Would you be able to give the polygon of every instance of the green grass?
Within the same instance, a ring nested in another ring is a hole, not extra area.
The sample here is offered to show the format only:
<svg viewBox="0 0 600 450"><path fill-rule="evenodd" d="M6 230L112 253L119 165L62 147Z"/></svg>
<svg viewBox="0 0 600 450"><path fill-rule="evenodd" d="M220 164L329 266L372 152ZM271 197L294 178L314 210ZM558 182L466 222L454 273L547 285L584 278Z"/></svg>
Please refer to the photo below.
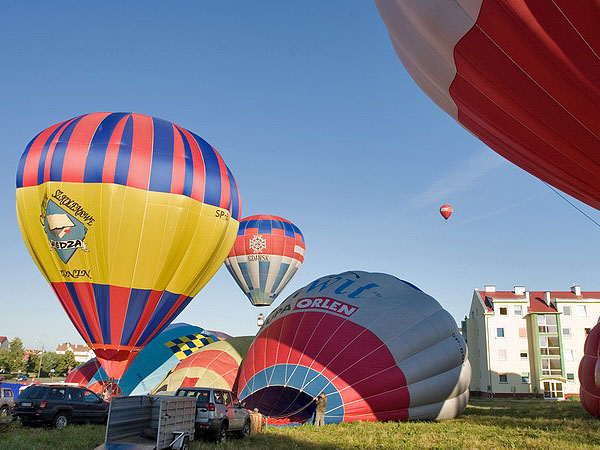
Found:
<svg viewBox="0 0 600 450"><path fill-rule="evenodd" d="M273 450L278 449L318 448L329 449L448 448L526 448L545 449L600 448L599 420L588 415L578 402L546 402L539 400L487 400L473 399L463 415L454 420L438 422L381 423L361 422L340 424L317 428L310 425L284 428L270 427L262 434L243 440L231 438L227 444L218 447L224 449L260 448ZM104 441L104 427L100 425L73 425L63 430L56 430L42 427L24 428L19 424L0 425L0 449L92 449ZM193 442L192 449L216 448L214 444L202 440Z"/></svg>

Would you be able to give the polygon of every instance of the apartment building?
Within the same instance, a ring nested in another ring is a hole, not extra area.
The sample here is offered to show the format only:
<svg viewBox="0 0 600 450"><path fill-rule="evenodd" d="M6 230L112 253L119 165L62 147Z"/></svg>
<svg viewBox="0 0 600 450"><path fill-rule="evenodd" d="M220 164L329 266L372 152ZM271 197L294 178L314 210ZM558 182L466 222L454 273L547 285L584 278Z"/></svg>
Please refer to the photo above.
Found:
<svg viewBox="0 0 600 450"><path fill-rule="evenodd" d="M527 291L524 286L515 286L512 291L497 291L495 286L487 285L483 291L475 288L468 317L463 322L463 334L466 338L472 371L471 394L478 395L502 397L535 395L549 399L562 399L579 394L578 366L583 354L585 338L600 316L600 292L582 292L579 285L573 285L569 291Z"/></svg>
<svg viewBox="0 0 600 450"><path fill-rule="evenodd" d="M86 345L74 345L70 343L64 343L57 346L56 350L56 354L64 354L68 351L71 351L74 355L76 362L82 363L87 361L95 357L95 354L91 348Z"/></svg>

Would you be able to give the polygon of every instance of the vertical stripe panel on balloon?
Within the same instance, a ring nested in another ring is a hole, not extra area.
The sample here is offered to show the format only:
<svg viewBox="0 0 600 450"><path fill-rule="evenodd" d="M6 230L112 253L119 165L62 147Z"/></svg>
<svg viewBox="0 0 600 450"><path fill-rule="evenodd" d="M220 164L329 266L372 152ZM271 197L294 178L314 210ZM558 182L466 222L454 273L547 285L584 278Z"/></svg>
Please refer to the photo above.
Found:
<svg viewBox="0 0 600 450"><path fill-rule="evenodd" d="M109 286L110 294L110 310L111 314L110 318L111 324L111 336L110 343L114 345L123 345L121 342L127 310L131 289L126 287L114 286Z"/></svg>
<svg viewBox="0 0 600 450"><path fill-rule="evenodd" d="M219 204L215 205L225 209L229 208L231 195L230 189L230 185L228 177L228 171L219 153L215 151L211 145L212 150L216 157L218 164L221 187L220 198Z"/></svg>
<svg viewBox="0 0 600 450"><path fill-rule="evenodd" d="M54 151L58 139L68 122L64 122L59 128L55 129L53 133L47 139L42 148L40 153L37 174L37 185L44 183L45 167L47 160L47 155L51 146Z"/></svg>
<svg viewBox="0 0 600 450"><path fill-rule="evenodd" d="M191 134L195 140L201 152L205 168L204 197L203 203L206 203L215 206L220 206L221 186L221 175L218 161L214 151L208 143L198 136L192 133Z"/></svg>
<svg viewBox="0 0 600 450"><path fill-rule="evenodd" d="M93 113L83 116L72 132L67 143L64 156L61 178L61 181L68 182L82 183L84 180L84 173L87 156L91 143L93 137L101 123L109 113ZM60 141L64 140L65 136L61 133ZM82 147L88 150L82 152Z"/></svg>
<svg viewBox="0 0 600 450"><path fill-rule="evenodd" d="M191 154L191 158L193 170L190 171L192 176L191 189L190 197L200 202L204 202L204 194L205 184L207 179L206 174L206 169L200 149L197 142L189 131L181 128L177 127L180 132L184 135L184 142L189 146Z"/></svg>
<svg viewBox="0 0 600 450"><path fill-rule="evenodd" d="M231 207L231 215L235 220L239 220L241 213L241 196L237 186L237 183L228 167L227 170L230 185L230 189L231 201L230 199Z"/></svg>
<svg viewBox="0 0 600 450"><path fill-rule="evenodd" d="M52 157L58 141L59 132L53 139L51 144L48 148L43 162L40 156L40 164L38 170L38 182L39 180L40 170L44 171L43 172L42 177L42 182L50 181L50 172Z"/></svg>
<svg viewBox="0 0 600 450"><path fill-rule="evenodd" d="M109 142L115 128L119 122L126 114L124 113L112 113L105 117L97 128L92 138L87 155L84 172L83 183L97 183L102 182L102 176L104 169L105 158Z"/></svg>
<svg viewBox="0 0 600 450"><path fill-rule="evenodd" d="M266 280L264 289L266 294L271 295L274 293L273 286L280 267L282 263L283 257L278 255L271 254L267 257L269 257L269 264L268 275Z"/></svg>
<svg viewBox="0 0 600 450"><path fill-rule="evenodd" d="M132 115L128 115L120 142L114 177L114 183L123 185L127 185L128 176L133 142L133 119Z"/></svg>
<svg viewBox="0 0 600 450"><path fill-rule="evenodd" d="M282 281L290 266L290 264L284 263L282 262L279 266L278 271L276 276L272 287L271 292L277 295L280 291L279 287ZM283 289L283 284L282 287Z"/></svg>
<svg viewBox="0 0 600 450"><path fill-rule="evenodd" d="M62 181L63 165L68 143L71 135L76 126L83 117L83 116L71 120L65 128L61 131L61 135L54 149L51 162L49 177L49 181Z"/></svg>
<svg viewBox="0 0 600 450"><path fill-rule="evenodd" d="M186 171L186 157L182 137L179 131L175 132L174 124L170 124L173 136L173 161L172 178L171 193L182 195L184 192L185 179Z"/></svg>
<svg viewBox="0 0 600 450"><path fill-rule="evenodd" d="M173 127L171 123L161 119L153 118L153 147L152 160L149 185L148 189L152 191L165 192L171 192L171 184L173 168L174 146L174 140Z"/></svg>
<svg viewBox="0 0 600 450"><path fill-rule="evenodd" d="M163 321L169 321L170 317L170 311L180 298L180 295L166 291L164 291L157 306L156 307L141 336L137 341L135 345L140 346L159 328Z"/></svg>
<svg viewBox="0 0 600 450"><path fill-rule="evenodd" d="M132 344L138 341L139 337L143 332L147 324L155 310L160 300L162 295L162 291L155 291L153 290L150 294L145 304L140 320L139 320L131 337L129 340Z"/></svg>
<svg viewBox="0 0 600 450"><path fill-rule="evenodd" d="M90 328L94 336L94 343L102 343L102 333L98 317L98 313L94 296L94 292L91 283L73 283L74 287Z"/></svg>
<svg viewBox="0 0 600 450"><path fill-rule="evenodd" d="M140 189L147 190L148 188L151 163L147 149L153 149L152 141L153 135L153 123L151 117L136 114L132 114L133 120L133 141L131 149L130 161L127 179L127 186L134 187Z"/></svg>
<svg viewBox="0 0 600 450"><path fill-rule="evenodd" d="M262 293L266 293L266 286L269 269L270 266L270 262L266 261L259 261L259 288Z"/></svg>
<svg viewBox="0 0 600 450"><path fill-rule="evenodd" d="M98 317L102 335L102 343L109 344L112 342L111 337L111 329L110 324L111 320L110 301L110 285L92 284Z"/></svg>
<svg viewBox="0 0 600 450"><path fill-rule="evenodd" d="M95 339L87 320L74 285L74 283L70 282L65 282L64 284L68 292L68 295L76 309L78 317L78 321L82 323L84 329L88 337L87 342L93 343L97 342Z"/></svg>
<svg viewBox="0 0 600 450"><path fill-rule="evenodd" d="M191 198L192 194L192 187L194 179L194 163L190 145L188 140L182 131L176 126L175 127L181 139L183 145L185 161L185 175L183 189L182 194Z"/></svg>
<svg viewBox="0 0 600 450"><path fill-rule="evenodd" d="M146 289L140 289L132 288L130 293L125 321L123 327L123 332L121 338L120 345L127 346L135 344L130 340L136 327L140 321L141 316L147 301L150 295L151 291Z"/></svg>
<svg viewBox="0 0 600 450"><path fill-rule="evenodd" d="M68 290L64 282L58 283L50 283L56 295L71 321L79 333L87 343L89 340L86 330L77 310L75 304L71 298Z"/></svg>
<svg viewBox="0 0 600 450"><path fill-rule="evenodd" d="M25 169L29 155L29 153L33 145L38 139L42 133L47 130L44 130L36 135L27 145L25 149L23 154L22 154L18 164L16 178L16 187L18 188L23 187L24 179ZM60 125L56 125L57 128ZM31 161L29 164L32 165Z"/></svg>
<svg viewBox="0 0 600 450"><path fill-rule="evenodd" d="M116 168L120 146L125 126L129 118L129 114L124 114L116 125L113 132L110 137L108 142L102 176L102 183L113 183L115 179Z"/></svg>
<svg viewBox="0 0 600 450"><path fill-rule="evenodd" d="M239 264L236 257L230 257L225 262L227 268L240 288L241 288L244 293L248 293L249 289L247 285L244 277L240 269Z"/></svg>

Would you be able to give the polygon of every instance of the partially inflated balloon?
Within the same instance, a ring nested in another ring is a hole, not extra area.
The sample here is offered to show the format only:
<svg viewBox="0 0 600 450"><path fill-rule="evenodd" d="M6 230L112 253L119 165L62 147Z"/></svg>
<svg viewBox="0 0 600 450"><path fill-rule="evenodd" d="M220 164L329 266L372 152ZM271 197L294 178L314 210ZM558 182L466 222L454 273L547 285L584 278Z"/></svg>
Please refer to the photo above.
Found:
<svg viewBox="0 0 600 450"><path fill-rule="evenodd" d="M276 216L264 215L255 215L241 220L238 235L228 257L225 261L225 265L235 280L254 306L269 306L293 277L304 261L305 247L304 238L299 228L287 220Z"/></svg>
<svg viewBox="0 0 600 450"><path fill-rule="evenodd" d="M600 208L600 65L600 3L596 1L555 0L551 1L479 0L446 1L400 0L374 0L387 28L395 50L407 71L425 93L442 109L499 154L525 170L595 208Z"/></svg>
<svg viewBox="0 0 600 450"><path fill-rule="evenodd" d="M65 379L65 383L77 383L79 386L84 387L98 394L102 394L105 386L109 383L107 374L106 373L96 358L93 358L71 371Z"/></svg>
<svg viewBox="0 0 600 450"><path fill-rule="evenodd" d="M17 169L17 216L24 241L34 261L52 287L67 314L83 338L94 351L109 377L118 379L141 348L172 321L216 272L231 248L237 232L241 201L235 180L219 154L202 138L168 121L139 114L123 113L91 113L56 124L38 134L26 147Z"/></svg>
<svg viewBox="0 0 600 450"><path fill-rule="evenodd" d="M314 398L322 392L327 396L326 423L361 420L370 421L454 418L463 411L468 401L471 374L466 345L451 315L433 298L411 284L388 274L355 271L322 277L309 284L289 297L268 317L249 350L238 375L239 396L251 410L256 407L265 415L301 422L309 420L315 408Z"/></svg>
<svg viewBox="0 0 600 450"><path fill-rule="evenodd" d="M597 324L590 332L586 339L584 347L584 355L580 362L579 369L580 393L580 400L585 409L593 416L600 417L600 324Z"/></svg>
<svg viewBox="0 0 600 450"><path fill-rule="evenodd" d="M157 386L151 393L168 392L173 392L182 387L210 387L231 390L235 390L235 383L241 361L245 357L254 338L253 336L244 336L240 337L234 337L207 345L197 352L181 361Z"/></svg>

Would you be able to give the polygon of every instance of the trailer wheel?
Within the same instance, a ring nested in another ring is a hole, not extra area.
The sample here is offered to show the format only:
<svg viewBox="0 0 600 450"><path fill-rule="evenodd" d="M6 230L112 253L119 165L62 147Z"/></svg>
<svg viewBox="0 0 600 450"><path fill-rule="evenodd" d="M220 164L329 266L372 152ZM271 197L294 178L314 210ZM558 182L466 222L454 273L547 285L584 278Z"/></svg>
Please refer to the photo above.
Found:
<svg viewBox="0 0 600 450"><path fill-rule="evenodd" d="M180 450L189 450L189 437L187 436L185 436L182 444L180 448Z"/></svg>
<svg viewBox="0 0 600 450"><path fill-rule="evenodd" d="M0 409L0 417L4 418L9 416L9 410L7 406L2 406Z"/></svg>

